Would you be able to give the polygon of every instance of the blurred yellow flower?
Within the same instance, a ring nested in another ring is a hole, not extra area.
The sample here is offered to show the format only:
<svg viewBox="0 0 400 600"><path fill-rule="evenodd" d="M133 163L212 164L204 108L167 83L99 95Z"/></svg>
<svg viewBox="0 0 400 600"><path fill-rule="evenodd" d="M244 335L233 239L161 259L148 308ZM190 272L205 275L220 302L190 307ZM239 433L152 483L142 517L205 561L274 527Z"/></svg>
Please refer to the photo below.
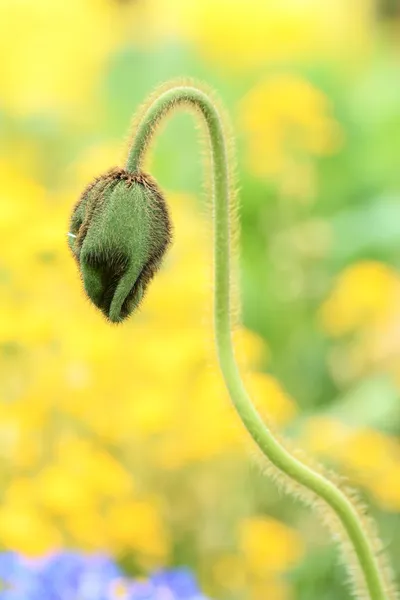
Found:
<svg viewBox="0 0 400 600"><path fill-rule="evenodd" d="M286 423L295 416L297 411L296 406L292 398L286 393L281 385L273 376L263 373L251 373L246 378L249 392L256 406L265 419L277 425L282 425Z"/></svg>
<svg viewBox="0 0 400 600"><path fill-rule="evenodd" d="M326 0L323 4L317 0L248 0L244 2L228 0L197 0L189 2L181 1L184 18L182 30L195 44L201 54L210 60L230 69L246 69L263 66L267 62L289 60L295 61L312 56L316 51L320 55L340 55L347 44L351 43L354 57L368 47L368 39L372 26L372 6L369 0L357 0L350 5L346 0ZM157 0L157 5L167 6L168 2Z"/></svg>
<svg viewBox="0 0 400 600"><path fill-rule="evenodd" d="M307 419L303 429L302 444L311 454L328 455L341 453L345 443L351 433L351 429L339 420L328 417L315 416Z"/></svg>
<svg viewBox="0 0 400 600"><path fill-rule="evenodd" d="M174 229L174 242L166 257L164 268L153 282L146 298L146 313L149 321L153 320L158 328L161 321L163 329L169 328L176 333L177 328L198 326L207 327L211 338L212 274L212 242L210 221L202 216L195 198L187 194L167 193L167 197ZM207 330L203 337L207 338Z"/></svg>
<svg viewBox="0 0 400 600"><path fill-rule="evenodd" d="M259 82L243 99L240 106L240 125L247 135L248 153L247 159L250 170L257 175L272 178L278 185L281 191L286 195L304 198L314 195L316 176L312 158L327 155L337 151L342 143L342 134L340 126L334 119L332 108L324 94L305 80L296 75L273 75Z"/></svg>
<svg viewBox="0 0 400 600"><path fill-rule="evenodd" d="M400 278L394 270L385 264L373 261L364 261L347 267L339 276L331 293L321 308L321 323L325 331L331 336L340 336L354 331L359 328L370 327L383 324L397 313L400 299Z"/></svg>
<svg viewBox="0 0 400 600"><path fill-rule="evenodd" d="M93 551L109 551L110 546L106 524L104 516L98 509L92 509L88 511L82 510L64 515L62 522L66 532L64 544L72 544L84 550Z"/></svg>
<svg viewBox="0 0 400 600"><path fill-rule="evenodd" d="M389 466L391 462L395 462L396 458L400 458L400 444L389 436L371 429L362 429L353 433L347 443L347 452L346 461L349 466L357 471L364 474L372 481L379 482L379 474Z"/></svg>
<svg viewBox="0 0 400 600"><path fill-rule="evenodd" d="M97 447L90 441L73 437L67 438L59 441L57 454L60 464L69 472L82 480L82 484L90 489L98 496L103 497L116 498L127 496L131 494L133 489L133 483L131 474L126 470L122 464L103 448L100 446Z"/></svg>
<svg viewBox="0 0 400 600"><path fill-rule="evenodd" d="M29 556L33 556L40 555L60 547L62 543L62 538L60 533L57 528L47 519L45 514L31 506L27 505L3 504L0 508L0 534L3 546L9 550L17 551Z"/></svg>
<svg viewBox="0 0 400 600"><path fill-rule="evenodd" d="M221 375L214 369L206 368L199 371L198 375L194 380L190 395L190 403L182 414L181 426L185 442L186 456L189 461L204 460L209 459L219 454L224 453L235 447L243 434L242 430L232 407Z"/></svg>
<svg viewBox="0 0 400 600"><path fill-rule="evenodd" d="M69 166L65 174L65 186L70 188L72 182L76 201L83 190L88 184L88 182L92 181L101 174L109 170L112 166L116 166L122 163L125 155L125 150L122 143L97 143L84 148L81 153L77 155L73 162ZM69 196L68 201L68 208L71 209L71 199Z"/></svg>
<svg viewBox="0 0 400 600"><path fill-rule="evenodd" d="M149 498L141 501L129 500L113 504L108 511L106 520L111 547L118 551L133 551L140 561L148 567L165 564L169 550L169 544L167 532L157 503Z"/></svg>
<svg viewBox="0 0 400 600"><path fill-rule="evenodd" d="M83 101L87 101L91 98L102 69L110 54L120 43L117 15L117 5L105 0L35 0L2 0L0 10L0 107L19 116L48 111L66 111L72 113Z"/></svg>
<svg viewBox="0 0 400 600"><path fill-rule="evenodd" d="M3 198L0 231L3 247L0 269L0 457L3 483L0 501L0 538L5 548L35 555L64 546L126 554L143 571L194 554L199 572L207 574L211 597L213 585L234 598L289 600L294 596L284 574L304 557L304 542L294 530L267 516L259 516L258 495L247 491L248 462L242 446L247 437L230 401L217 363L212 330L212 227L197 198L187 193L166 192L174 223L174 244L140 311L123 327L110 327L87 301L65 240L71 207L87 182L113 165L122 163L125 148L111 139L78 143L78 134L87 133L107 102L110 86L112 111L104 113L103 131L112 136L116 96L125 94L123 78L135 53L147 71L148 57L163 56L145 75L139 87L182 65L194 50L203 62L192 66L224 72L224 81L233 94L239 91L236 75L245 74L254 85L239 106L239 121L247 147L247 163L252 174L272 181L283 196L304 200L315 197L318 159L337 152L345 139L328 96L295 73L276 75L275 66L295 67L316 57L335 62L346 59L344 77L373 41L372 0L272 0L148 0L139 3L110 0L1 0L0 15L0 112L7 128L0 166ZM335 342L336 355L328 359L358 376L367 363L400 351L399 277L384 264L370 261L354 265L340 275L320 314L325 333L337 337L355 332L363 338L341 352L346 341ZM330 418L308 420L303 442L311 452L336 463L386 511L400 512L400 453L398 439L372 429L354 429ZM244 368L246 385L262 416L282 427L296 415L295 403L278 379L265 373L270 351L260 336L240 326L233 334L238 361ZM301 225L294 223L280 241L308 261L322 258L330 251L329 223L313 217ZM116 583L112 593L123 598L126 591ZM175 61L184 48L184 62Z"/></svg>
<svg viewBox="0 0 400 600"><path fill-rule="evenodd" d="M305 551L304 544L299 534L295 531L287 526L283 523L271 518L254 516L246 519L241 522L239 530L239 546L242 557L250 572L257 576L264 576L267 570L272 571L283 571L292 567L302 559Z"/></svg>
<svg viewBox="0 0 400 600"><path fill-rule="evenodd" d="M326 417L313 417L308 420L303 430L302 445L312 453L333 459L348 473L352 480L362 485L368 490L383 509L396 512L400 510L400 472L399 468L400 454L400 444L398 439L394 437L370 428L352 428L338 420Z"/></svg>
<svg viewBox="0 0 400 600"><path fill-rule="evenodd" d="M86 478L67 470L62 465L54 464L45 467L38 475L35 480L36 493L38 498L38 502L42 505L44 510L49 511L50 513L62 516L70 513L91 512L97 504L98 498L87 483Z"/></svg>
<svg viewBox="0 0 400 600"><path fill-rule="evenodd" d="M264 366L269 359L270 352L261 336L241 326L233 331L233 337L236 357L240 365L245 369L255 369Z"/></svg>
<svg viewBox="0 0 400 600"><path fill-rule="evenodd" d="M400 508L399 476L400 444L396 438L371 429L355 431L346 444L346 456L341 456L341 461L359 482L371 492L377 502L386 510L398 512Z"/></svg>
<svg viewBox="0 0 400 600"><path fill-rule="evenodd" d="M2 194L3 198L2 209L2 218L0 224L1 237L15 235L16 231L28 224L34 222L38 219L38 212L43 213L47 207L46 204L46 191L41 185L23 173L10 161L2 159L0 162L0 179L2 183Z"/></svg>
<svg viewBox="0 0 400 600"><path fill-rule="evenodd" d="M42 454L42 441L39 432L47 425L47 413L46 409L40 401L34 403L13 401L12 395L10 395L9 402L3 404L0 409L0 433L1 437L0 452L2 459L8 463L11 462L14 468L23 470L28 469L36 465ZM6 395L2 397L6 401Z"/></svg>
<svg viewBox="0 0 400 600"><path fill-rule="evenodd" d="M379 475L379 479L374 481L369 487L376 501L382 508L384 510L395 513L400 513L400 469L398 461L399 459L399 452L397 452L397 462L395 465L392 461L386 470Z"/></svg>

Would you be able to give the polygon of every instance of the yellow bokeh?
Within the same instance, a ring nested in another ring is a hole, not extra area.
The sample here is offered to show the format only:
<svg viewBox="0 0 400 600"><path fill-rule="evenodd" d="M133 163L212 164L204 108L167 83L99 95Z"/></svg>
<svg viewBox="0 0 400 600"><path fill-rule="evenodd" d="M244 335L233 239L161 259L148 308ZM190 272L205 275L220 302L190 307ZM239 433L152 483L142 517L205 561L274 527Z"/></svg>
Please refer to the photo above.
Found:
<svg viewBox="0 0 400 600"><path fill-rule="evenodd" d="M380 180L396 187L397 176L384 167L391 144L381 145L373 126L392 129L389 90L363 104L364 93L380 75L370 56L380 47L378 12L372 0L127 0L0 0L0 125L5 146L0 149L1 212L0 305L0 539L2 548L34 556L66 548L109 553L140 573L187 562L210 588L209 597L294 600L296 584L308 576L315 539L303 525L303 512L290 514L291 528L283 522L292 509L250 465L253 440L246 434L231 401L219 367L213 331L213 235L211 202L201 198L200 185L190 168L198 169L183 122L176 121L156 150L154 175L169 182L164 191L173 220L173 243L138 312L122 326L111 326L88 300L66 240L71 211L87 184L112 166L123 165L130 136L122 131L141 96L165 79L179 75L208 79L224 98L237 128L243 228L242 252L244 319L255 331L240 324L239 309L232 320L235 353L247 389L265 423L281 437L292 436L309 453L333 465L390 517L400 511L400 446L394 429L351 425L324 412L331 395L381 369L400 389L400 280L396 269L377 259L375 250L354 262L346 255L337 274L337 233L346 201L372 201ZM285 308L288 323L283 323L281 298L291 286L297 290ZM127 590L117 579L111 593L124 599ZM309 412L303 419L297 407L297 396ZM366 139L371 142L371 155L360 149ZM144 167L154 173L151 154Z"/></svg>
<svg viewBox="0 0 400 600"><path fill-rule="evenodd" d="M256 575L261 577L266 574L266 569L273 571L282 571L291 567L301 560L304 552L304 544L300 536L293 530L284 524L271 518L259 517L251 517L240 523L239 536L239 546L242 558L250 571Z"/></svg>
<svg viewBox="0 0 400 600"><path fill-rule="evenodd" d="M45 111L71 113L91 97L98 82L99 75L110 53L120 42L116 6L106 0L39 0L35 3L28 0L3 0L0 9L0 55L8 58L2 60L0 70L1 106L11 112L20 116Z"/></svg>
<svg viewBox="0 0 400 600"><path fill-rule="evenodd" d="M381 507L388 511L398 512L400 509L399 476L400 443L396 437L370 428L356 428L348 426L337 419L325 417L313 417L307 421L303 432L302 443L312 454L333 460L346 470L352 481L362 485L368 490Z"/></svg>
<svg viewBox="0 0 400 600"><path fill-rule="evenodd" d="M235 70L242 70L261 66L268 62L289 60L294 57L298 59L311 56L316 52L328 55L341 53L345 44L351 42L354 55L365 52L368 47L372 24L372 6L368 0L358 0L350 5L344 0L331 0L321 3L316 0L250 0L243 2L236 0L197 0L193 2L181 2L186 19L182 30L188 29L188 37L195 42L201 53L209 60L216 61L223 67ZM167 4L159 1L158 4Z"/></svg>
<svg viewBox="0 0 400 600"><path fill-rule="evenodd" d="M240 107L239 122L247 137L247 160L250 171L257 175L275 180L281 193L287 196L302 199L312 199L316 192L316 171L313 161L316 157L329 155L338 151L343 143L343 134L340 126L334 117L334 112L326 96L309 82L297 75L272 75L256 84L246 95L241 102Z"/></svg>
<svg viewBox="0 0 400 600"><path fill-rule="evenodd" d="M26 470L34 478L19 513L9 519L4 542L12 549L22 549L23 539L19 524L26 520L29 532L39 525L41 513L52 516L56 538L47 520L43 526L43 549L56 544L74 543L88 549L112 548L116 553L132 551L144 565L164 564L170 552L167 532L156 503L141 498L131 472L137 453L145 450L147 467L158 473L176 471L242 450L243 432L217 368L217 358L213 348L211 267L209 227L204 217L199 217L195 199L184 194L168 194L176 227L175 244L137 319L123 328L105 327L101 317L83 296L80 281L66 244L65 234L72 193L76 196L78 190L62 190L50 198L42 186L9 162L2 165L8 200L3 233L10 247L5 264L12 277L4 302L1 323L1 342L13 352L4 375L3 390L10 403L2 406L2 461ZM239 362L252 371L248 386L266 401L261 406L280 424L294 415L294 405L274 377L257 372L268 361L268 350L260 336L241 327L233 332ZM118 159L119 149L111 145L90 147L79 164L71 166L69 173L78 186ZM25 231L18 245L13 244L13 231ZM137 477L146 479L146 469L136 467ZM12 510L6 503L3 511Z"/></svg>
<svg viewBox="0 0 400 600"><path fill-rule="evenodd" d="M321 322L325 329L330 335L339 336L363 327L369 327L385 322L397 311L400 295L400 279L397 273L387 265L377 262L368 261L354 264L349 267L339 276L331 293L321 309Z"/></svg>
<svg viewBox="0 0 400 600"><path fill-rule="evenodd" d="M148 498L146 501L136 501L130 500L113 505L107 513L107 521L108 531L111 547L117 550L134 551L142 563L148 567L153 566L160 566L164 564L169 552L169 545L168 536L157 503Z"/></svg>
<svg viewBox="0 0 400 600"><path fill-rule="evenodd" d="M15 506L3 505L0 509L0 532L4 546L7 548L20 552L29 556L40 556L52 550L56 550L62 546L62 538L58 529L47 520L45 514L29 506Z"/></svg>
<svg viewBox="0 0 400 600"><path fill-rule="evenodd" d="M266 419L271 421L277 425L282 425L286 423L295 416L297 411L296 406L292 398L285 391L277 379L270 375L262 373L253 373L247 376L248 388L252 398L254 398L254 402L260 412Z"/></svg>

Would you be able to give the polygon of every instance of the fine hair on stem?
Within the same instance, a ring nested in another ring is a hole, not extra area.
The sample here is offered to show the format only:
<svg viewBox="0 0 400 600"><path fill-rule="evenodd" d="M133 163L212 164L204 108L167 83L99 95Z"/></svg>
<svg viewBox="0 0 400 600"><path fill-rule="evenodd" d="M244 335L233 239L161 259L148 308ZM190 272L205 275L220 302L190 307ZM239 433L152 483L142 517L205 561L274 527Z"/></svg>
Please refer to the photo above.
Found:
<svg viewBox="0 0 400 600"><path fill-rule="evenodd" d="M175 111L182 108L194 112L201 127L207 150L207 171L208 193L212 200L212 212L214 251L213 268L214 320L215 343L221 372L234 407L244 426L254 441L267 473L277 484L312 508L329 528L340 547L344 566L347 572L351 589L355 598L369 600L394 600L399 598L395 588L394 579L374 524L355 492L344 485L339 477L312 460L281 437L267 418L261 418L245 388L237 364L232 338L232 330L239 317L239 298L237 282L237 259L239 222L235 175L235 165L233 137L226 114L215 94L205 87L190 80L180 80L167 83L153 93L137 113L125 168L128 174L138 178L143 171L143 162L161 124Z"/></svg>

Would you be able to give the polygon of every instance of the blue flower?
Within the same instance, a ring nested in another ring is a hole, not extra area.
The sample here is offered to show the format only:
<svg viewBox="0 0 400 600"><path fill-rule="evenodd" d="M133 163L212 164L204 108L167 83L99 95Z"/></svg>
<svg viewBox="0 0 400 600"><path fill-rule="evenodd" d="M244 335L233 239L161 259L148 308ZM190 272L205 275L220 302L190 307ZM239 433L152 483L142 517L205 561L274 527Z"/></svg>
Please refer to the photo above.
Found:
<svg viewBox="0 0 400 600"><path fill-rule="evenodd" d="M206 600L199 590L194 577L188 569L180 569L160 571L151 575L148 580L134 580L124 576L120 569L106 554L85 554L69 551L53 553L39 558L28 558L12 552L0 553L0 600L77 600L148 600Z"/></svg>
<svg viewBox="0 0 400 600"><path fill-rule="evenodd" d="M200 593L195 578L189 569L184 568L180 568L169 571L160 571L152 575L150 578L151 583L158 588L165 588L170 590L173 594L174 599L179 600L184 600L188 598L196 598L200 596Z"/></svg>

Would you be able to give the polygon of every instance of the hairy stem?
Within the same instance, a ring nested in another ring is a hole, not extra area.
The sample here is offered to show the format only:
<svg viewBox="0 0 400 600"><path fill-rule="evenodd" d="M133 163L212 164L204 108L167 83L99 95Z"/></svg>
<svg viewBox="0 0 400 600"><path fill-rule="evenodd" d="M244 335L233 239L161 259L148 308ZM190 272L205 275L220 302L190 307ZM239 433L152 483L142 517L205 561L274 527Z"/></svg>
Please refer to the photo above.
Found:
<svg viewBox="0 0 400 600"><path fill-rule="evenodd" d="M182 85L168 89L159 95L149 107L138 124L127 161L127 171L140 172L144 155L158 123L176 106L193 107L202 115L206 125L212 157L214 222L214 320L216 343L220 367L232 401L243 423L268 460L285 475L314 493L328 504L340 520L352 544L365 580L366 587L372 600L386 600L385 582L372 543L364 529L360 515L351 500L331 481L296 458L281 444L260 417L244 387L235 358L231 332L231 300L230 296L231 258L231 225L229 169L226 140L220 116L209 96L195 87Z"/></svg>

